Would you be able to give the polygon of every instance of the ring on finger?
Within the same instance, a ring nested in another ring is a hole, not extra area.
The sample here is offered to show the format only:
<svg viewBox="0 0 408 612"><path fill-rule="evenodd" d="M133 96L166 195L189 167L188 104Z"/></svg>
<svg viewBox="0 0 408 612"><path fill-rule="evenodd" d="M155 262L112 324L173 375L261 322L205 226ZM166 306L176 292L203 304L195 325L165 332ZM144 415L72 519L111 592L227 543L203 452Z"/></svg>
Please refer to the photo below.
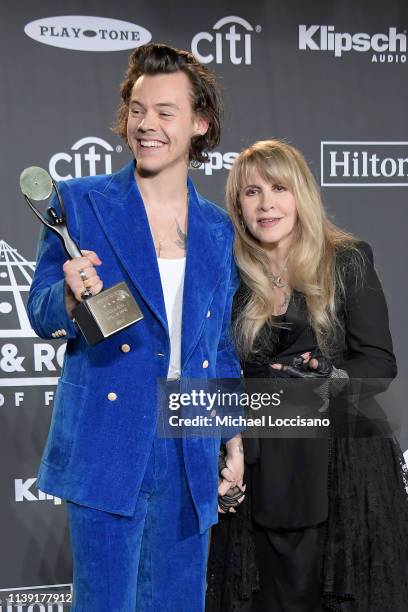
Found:
<svg viewBox="0 0 408 612"><path fill-rule="evenodd" d="M83 284L85 288L90 288L92 284L90 280L87 277L84 281L83 279Z"/></svg>
<svg viewBox="0 0 408 612"><path fill-rule="evenodd" d="M88 279L88 278L84 270L82 268L80 271L79 269L79 274L83 282L84 281Z"/></svg>

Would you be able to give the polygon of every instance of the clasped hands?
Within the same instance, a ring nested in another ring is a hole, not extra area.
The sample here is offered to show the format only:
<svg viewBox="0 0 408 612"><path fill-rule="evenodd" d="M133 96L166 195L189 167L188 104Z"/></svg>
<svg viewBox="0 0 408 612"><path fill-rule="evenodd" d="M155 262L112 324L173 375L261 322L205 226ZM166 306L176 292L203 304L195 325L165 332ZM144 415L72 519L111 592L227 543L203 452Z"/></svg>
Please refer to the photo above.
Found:
<svg viewBox="0 0 408 612"><path fill-rule="evenodd" d="M218 504L218 511L221 513L236 513L235 509L245 498L244 492L247 486L243 484L244 468L244 455L241 435L239 434L226 443L226 456L220 451L219 469Z"/></svg>

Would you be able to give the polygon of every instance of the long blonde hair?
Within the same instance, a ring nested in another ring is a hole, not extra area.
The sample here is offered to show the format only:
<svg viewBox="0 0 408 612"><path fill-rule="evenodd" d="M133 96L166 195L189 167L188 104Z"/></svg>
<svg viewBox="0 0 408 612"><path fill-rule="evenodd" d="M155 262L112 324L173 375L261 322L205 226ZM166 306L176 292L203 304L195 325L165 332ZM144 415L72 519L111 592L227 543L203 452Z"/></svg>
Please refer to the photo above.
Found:
<svg viewBox="0 0 408 612"><path fill-rule="evenodd" d="M295 148L284 142L274 139L257 142L241 152L229 173L226 189L228 210L235 228L236 235L234 247L235 257L243 280L250 290L250 296L237 314L234 325L234 332L239 353L245 359L254 348L254 341L265 323L273 324L275 295L271 281L267 253L260 244L246 229L243 220L239 198L240 192L253 172L257 171L264 180L271 184L282 184L293 194L296 203L297 215L288 263L289 284L305 296L309 319L321 350L327 352L328 346L327 337L333 333L338 322L336 307L338 291L344 292L343 278L336 266L336 254L342 249L351 249L359 253L354 236L336 227L328 218L322 203L318 186L302 154Z"/></svg>

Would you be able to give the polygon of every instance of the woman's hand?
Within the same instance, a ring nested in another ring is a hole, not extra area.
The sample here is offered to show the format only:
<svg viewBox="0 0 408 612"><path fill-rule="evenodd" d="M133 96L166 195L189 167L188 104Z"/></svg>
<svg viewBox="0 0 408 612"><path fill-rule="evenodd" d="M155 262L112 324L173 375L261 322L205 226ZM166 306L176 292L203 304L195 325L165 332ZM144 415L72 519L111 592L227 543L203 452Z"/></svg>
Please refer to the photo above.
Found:
<svg viewBox="0 0 408 612"><path fill-rule="evenodd" d="M244 492L246 487L243 483L244 469L244 454L241 434L239 434L226 443L226 447L227 451L225 459L225 465L221 468L220 473L221 478L218 489L218 493L219 497L226 496L226 501L232 504L228 509L231 512L235 513L234 505L237 506L243 501L245 496L239 494ZM228 510L219 507L219 512L224 513Z"/></svg>
<svg viewBox="0 0 408 612"><path fill-rule="evenodd" d="M226 455L226 467L221 472L221 476L230 482L232 487L237 485L242 487L243 483L244 469L244 452L241 434L240 433L226 443L227 454Z"/></svg>
<svg viewBox="0 0 408 612"><path fill-rule="evenodd" d="M325 357L318 351L309 352L311 351L301 354L300 357L294 357L290 364L286 364L276 363L270 364L271 368L282 372L291 377L306 378L327 378L332 374L333 366L331 360Z"/></svg>

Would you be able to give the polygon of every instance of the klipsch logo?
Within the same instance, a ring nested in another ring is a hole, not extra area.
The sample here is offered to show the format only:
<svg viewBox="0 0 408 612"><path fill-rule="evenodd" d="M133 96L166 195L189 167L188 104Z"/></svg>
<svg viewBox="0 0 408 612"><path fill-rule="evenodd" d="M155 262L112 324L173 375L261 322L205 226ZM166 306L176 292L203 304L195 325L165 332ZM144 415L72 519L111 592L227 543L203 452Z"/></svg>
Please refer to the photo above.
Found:
<svg viewBox="0 0 408 612"><path fill-rule="evenodd" d="M15 500L16 502L33 501L35 502L42 501L52 500L55 505L61 505L61 499L55 496L50 495L45 493L40 490L35 488L36 478L29 478L27 479L14 479Z"/></svg>
<svg viewBox="0 0 408 612"><path fill-rule="evenodd" d="M72 16L58 16L39 19L28 23L24 29L26 35L38 42L57 47L74 50L87 51L114 51L132 49L149 42L152 37L148 30L134 23L102 17L70 15Z"/></svg>
<svg viewBox="0 0 408 612"><path fill-rule="evenodd" d="M408 186L408 142L369 142L365 141L357 142L333 141L321 142L321 185L337 187L344 186Z"/></svg>
<svg viewBox="0 0 408 612"><path fill-rule="evenodd" d="M250 23L241 17L233 16L229 16L221 19L216 22L213 27L213 32L200 32L195 35L192 40L191 47L192 52L201 63L207 64L214 61L218 64L222 64L228 57L230 61L234 65L246 64L248 65L252 63L252 35L253 31L260 32L262 28L258 25L253 28Z"/></svg>
<svg viewBox="0 0 408 612"><path fill-rule="evenodd" d="M80 139L72 145L70 153L64 152L60 152L53 155L49 162L49 171L52 177L57 181L70 179L74 177L91 176L98 174L108 174L112 173L112 152L122 153L122 145L118 145L114 148L106 141L98 137L91 136Z"/></svg>
<svg viewBox="0 0 408 612"><path fill-rule="evenodd" d="M343 54L351 51L360 52L372 52L371 61L374 63L405 63L407 60L407 31L398 32L396 27L389 27L387 32L371 34L361 32L352 34L347 32L336 32L334 26L320 25L299 25L299 50L322 51L333 53L335 57L342 57Z"/></svg>
<svg viewBox="0 0 408 612"><path fill-rule="evenodd" d="M225 170L230 170L235 160L238 156L238 152L229 152L223 153L216 151L209 153L209 158L207 162L200 165L198 169L204 170L206 175L212 175L214 171Z"/></svg>

